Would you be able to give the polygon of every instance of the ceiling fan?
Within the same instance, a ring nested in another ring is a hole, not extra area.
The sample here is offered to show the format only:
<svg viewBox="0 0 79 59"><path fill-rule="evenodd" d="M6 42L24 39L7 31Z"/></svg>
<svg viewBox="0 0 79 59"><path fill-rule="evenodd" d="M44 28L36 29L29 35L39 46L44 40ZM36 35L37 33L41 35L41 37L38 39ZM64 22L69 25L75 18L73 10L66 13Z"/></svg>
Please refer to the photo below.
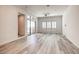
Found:
<svg viewBox="0 0 79 59"><path fill-rule="evenodd" d="M46 17L51 13L45 13L44 16Z"/></svg>
<svg viewBox="0 0 79 59"><path fill-rule="evenodd" d="M45 15L44 16L46 17L51 13L47 12L43 14ZM50 8L50 5L46 5L47 10L48 8L49 6Z"/></svg>

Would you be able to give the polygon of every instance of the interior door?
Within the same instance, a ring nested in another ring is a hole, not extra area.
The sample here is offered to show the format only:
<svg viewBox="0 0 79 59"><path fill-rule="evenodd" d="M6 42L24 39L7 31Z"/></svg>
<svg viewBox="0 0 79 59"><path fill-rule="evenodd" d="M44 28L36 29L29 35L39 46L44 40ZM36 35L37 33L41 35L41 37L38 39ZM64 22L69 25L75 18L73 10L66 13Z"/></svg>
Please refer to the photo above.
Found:
<svg viewBox="0 0 79 59"><path fill-rule="evenodd" d="M25 18L24 14L20 14L22 15L18 15L18 36L24 36L25 34Z"/></svg>

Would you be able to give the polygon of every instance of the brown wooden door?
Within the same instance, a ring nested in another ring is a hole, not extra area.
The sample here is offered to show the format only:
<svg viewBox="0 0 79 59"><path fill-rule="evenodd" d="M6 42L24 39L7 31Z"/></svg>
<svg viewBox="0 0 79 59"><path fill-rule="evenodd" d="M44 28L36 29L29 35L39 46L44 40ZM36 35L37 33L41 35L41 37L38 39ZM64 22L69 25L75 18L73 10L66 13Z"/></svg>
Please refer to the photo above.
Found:
<svg viewBox="0 0 79 59"><path fill-rule="evenodd" d="M19 15L18 18L18 35L21 36L25 35L25 16L23 15Z"/></svg>

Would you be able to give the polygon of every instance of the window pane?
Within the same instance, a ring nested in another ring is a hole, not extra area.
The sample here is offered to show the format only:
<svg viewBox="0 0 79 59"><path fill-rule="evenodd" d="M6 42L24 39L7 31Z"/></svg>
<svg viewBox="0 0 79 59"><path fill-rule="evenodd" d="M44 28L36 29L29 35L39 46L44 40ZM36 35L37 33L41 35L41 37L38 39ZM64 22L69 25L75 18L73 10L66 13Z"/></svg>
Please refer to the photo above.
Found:
<svg viewBox="0 0 79 59"><path fill-rule="evenodd" d="M46 22L42 22L42 28L46 28Z"/></svg>
<svg viewBox="0 0 79 59"><path fill-rule="evenodd" d="M31 21L31 33L34 33L35 31L35 22L33 21Z"/></svg>
<svg viewBox="0 0 79 59"><path fill-rule="evenodd" d="M30 22L31 21L27 20L27 31L29 35L30 29Z"/></svg>
<svg viewBox="0 0 79 59"><path fill-rule="evenodd" d="M31 28L34 28L35 26L35 22L31 21Z"/></svg>
<svg viewBox="0 0 79 59"><path fill-rule="evenodd" d="M52 28L56 28L56 22L52 22Z"/></svg>
<svg viewBox="0 0 79 59"><path fill-rule="evenodd" d="M51 28L51 22L47 22L47 28Z"/></svg>

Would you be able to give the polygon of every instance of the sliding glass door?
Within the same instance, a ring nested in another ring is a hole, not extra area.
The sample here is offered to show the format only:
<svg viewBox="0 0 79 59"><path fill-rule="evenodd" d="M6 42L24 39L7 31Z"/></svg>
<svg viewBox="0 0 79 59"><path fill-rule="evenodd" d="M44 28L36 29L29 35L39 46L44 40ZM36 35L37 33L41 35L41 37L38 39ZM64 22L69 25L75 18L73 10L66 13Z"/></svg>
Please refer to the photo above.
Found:
<svg viewBox="0 0 79 59"><path fill-rule="evenodd" d="M27 20L27 31L28 35L30 35L36 32L34 31L36 30L35 27L35 21L33 21Z"/></svg>

